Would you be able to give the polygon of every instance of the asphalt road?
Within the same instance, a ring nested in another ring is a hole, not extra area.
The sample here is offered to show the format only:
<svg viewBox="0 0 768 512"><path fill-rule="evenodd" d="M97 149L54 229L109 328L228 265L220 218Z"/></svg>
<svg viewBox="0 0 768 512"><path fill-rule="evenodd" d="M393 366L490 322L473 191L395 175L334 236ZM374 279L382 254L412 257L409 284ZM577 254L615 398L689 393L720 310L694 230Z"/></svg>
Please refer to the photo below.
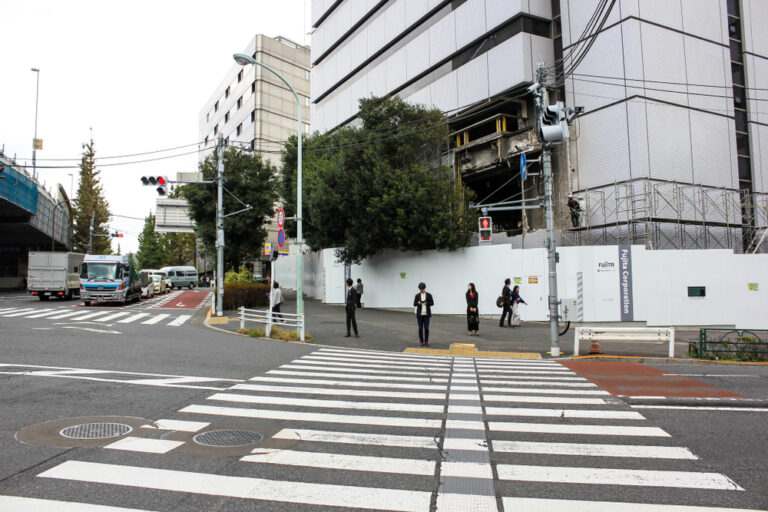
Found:
<svg viewBox="0 0 768 512"><path fill-rule="evenodd" d="M502 360L421 356L262 341L213 331L203 327L204 309L162 308L147 302L127 312L106 307L100 318L127 313L106 321L74 315L50 319L76 310L63 302L40 303L23 296L0 295L0 454L0 510L68 510L87 510L87 504L156 511L234 510L321 511L340 510L597 510L601 501L609 509L655 510L654 505L689 505L712 511L718 508L768 509L768 440L765 436L768 412L762 400L768 399L768 367L756 366L657 365L658 370L711 384L744 396L737 400L630 399L613 397L588 380L554 361ZM231 447L204 446L192 439L196 434L220 430L261 434L263 441ZM93 423L109 438L72 440L61 433L82 437L85 428L65 429ZM125 425L134 430L124 433L106 432ZM191 315L182 324L168 325L183 315ZM63 311L32 318L53 308ZM130 322L119 323L141 313L148 314ZM148 325L158 315L169 315Z"/></svg>

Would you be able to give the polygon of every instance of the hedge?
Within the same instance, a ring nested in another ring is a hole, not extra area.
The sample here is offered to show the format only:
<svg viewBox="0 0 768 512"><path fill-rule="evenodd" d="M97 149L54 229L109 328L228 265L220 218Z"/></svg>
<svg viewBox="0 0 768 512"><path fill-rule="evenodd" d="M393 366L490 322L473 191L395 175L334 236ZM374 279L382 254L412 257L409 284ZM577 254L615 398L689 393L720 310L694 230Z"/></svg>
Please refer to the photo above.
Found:
<svg viewBox="0 0 768 512"><path fill-rule="evenodd" d="M224 284L224 295L223 306L225 310L235 310L242 306L248 308L267 308L269 304L269 285L260 283L234 283L234 284Z"/></svg>

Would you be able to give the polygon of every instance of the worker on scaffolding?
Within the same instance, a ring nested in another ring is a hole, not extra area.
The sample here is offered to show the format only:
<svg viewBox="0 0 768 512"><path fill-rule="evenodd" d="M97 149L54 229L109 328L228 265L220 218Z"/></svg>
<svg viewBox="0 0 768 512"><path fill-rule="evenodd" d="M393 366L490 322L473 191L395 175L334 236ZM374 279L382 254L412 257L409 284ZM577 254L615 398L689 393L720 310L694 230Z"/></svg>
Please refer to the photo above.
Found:
<svg viewBox="0 0 768 512"><path fill-rule="evenodd" d="M581 209L580 203L572 196L574 195L569 195L568 198L567 205L570 211L571 222L573 227L579 227L579 220Z"/></svg>

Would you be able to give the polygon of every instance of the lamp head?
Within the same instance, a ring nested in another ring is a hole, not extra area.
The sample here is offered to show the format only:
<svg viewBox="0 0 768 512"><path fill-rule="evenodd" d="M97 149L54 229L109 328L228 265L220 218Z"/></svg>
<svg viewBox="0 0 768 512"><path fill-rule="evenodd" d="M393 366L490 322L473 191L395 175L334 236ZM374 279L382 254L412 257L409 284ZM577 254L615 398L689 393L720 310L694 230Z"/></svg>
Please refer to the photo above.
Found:
<svg viewBox="0 0 768 512"><path fill-rule="evenodd" d="M240 53L238 53L233 55L234 60L239 64L244 66L250 64L254 63L254 59L248 55Z"/></svg>
<svg viewBox="0 0 768 512"><path fill-rule="evenodd" d="M37 68L31 68L31 71L35 72L39 72L39 69Z"/></svg>

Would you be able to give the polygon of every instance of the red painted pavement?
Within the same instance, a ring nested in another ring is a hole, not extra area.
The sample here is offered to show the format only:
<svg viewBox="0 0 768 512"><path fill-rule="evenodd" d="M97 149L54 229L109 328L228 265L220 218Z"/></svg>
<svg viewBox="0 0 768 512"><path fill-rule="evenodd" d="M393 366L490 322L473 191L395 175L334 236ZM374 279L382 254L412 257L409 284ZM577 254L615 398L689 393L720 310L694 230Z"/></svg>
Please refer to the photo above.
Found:
<svg viewBox="0 0 768 512"><path fill-rule="evenodd" d="M185 291L174 297L166 304L153 307L153 309L196 309L208 296L210 292Z"/></svg>
<svg viewBox="0 0 768 512"><path fill-rule="evenodd" d="M560 363L614 395L637 396L709 397L743 398L743 396L697 380L675 375L670 375L666 372L638 363L625 363L570 361Z"/></svg>

